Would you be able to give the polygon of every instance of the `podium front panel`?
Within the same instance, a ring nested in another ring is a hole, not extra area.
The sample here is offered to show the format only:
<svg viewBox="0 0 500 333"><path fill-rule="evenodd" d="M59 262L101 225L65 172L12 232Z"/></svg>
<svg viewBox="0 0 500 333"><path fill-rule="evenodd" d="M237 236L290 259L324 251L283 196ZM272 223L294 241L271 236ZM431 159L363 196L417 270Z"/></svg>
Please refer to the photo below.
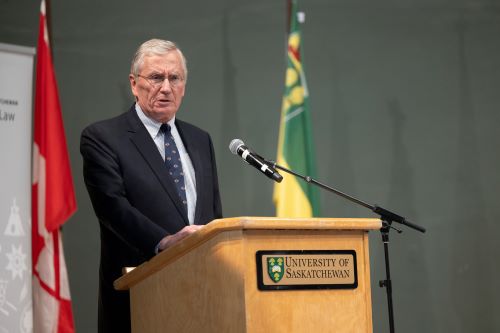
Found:
<svg viewBox="0 0 500 333"><path fill-rule="evenodd" d="M368 230L376 229L380 224L376 219L313 219L301 221L287 220L283 223L267 218L234 218L216 221L199 232L140 266L115 282L117 289L130 289L132 329L134 333L171 332L240 332L244 333L279 332L328 332L345 333L372 332L372 315L368 239ZM356 282L345 288L331 289L313 289L265 290L259 289L256 254L260 251L266 251L321 253L337 253L356 257Z"/></svg>

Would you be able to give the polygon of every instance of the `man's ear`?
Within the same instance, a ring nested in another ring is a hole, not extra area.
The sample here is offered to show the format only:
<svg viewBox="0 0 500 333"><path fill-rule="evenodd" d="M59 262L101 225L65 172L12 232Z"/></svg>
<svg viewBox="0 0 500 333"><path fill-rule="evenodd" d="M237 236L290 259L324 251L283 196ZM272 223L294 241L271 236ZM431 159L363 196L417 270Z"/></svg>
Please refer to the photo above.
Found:
<svg viewBox="0 0 500 333"><path fill-rule="evenodd" d="M136 78L133 74L129 74L129 80L132 93L135 97L137 100L137 83Z"/></svg>

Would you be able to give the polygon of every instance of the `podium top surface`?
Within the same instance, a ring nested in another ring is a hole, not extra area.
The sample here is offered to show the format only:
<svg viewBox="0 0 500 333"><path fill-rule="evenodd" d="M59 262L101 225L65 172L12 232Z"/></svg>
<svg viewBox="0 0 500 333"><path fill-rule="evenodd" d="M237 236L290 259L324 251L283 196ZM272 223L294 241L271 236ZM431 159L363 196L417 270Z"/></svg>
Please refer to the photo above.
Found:
<svg viewBox="0 0 500 333"><path fill-rule="evenodd" d="M266 217L236 217L214 220L195 233L187 237L161 253L114 281L115 290L127 290L148 276L153 274L169 263L175 260L206 241L220 233L235 230L368 230L376 230L380 229L382 225L380 219L372 218L288 218Z"/></svg>

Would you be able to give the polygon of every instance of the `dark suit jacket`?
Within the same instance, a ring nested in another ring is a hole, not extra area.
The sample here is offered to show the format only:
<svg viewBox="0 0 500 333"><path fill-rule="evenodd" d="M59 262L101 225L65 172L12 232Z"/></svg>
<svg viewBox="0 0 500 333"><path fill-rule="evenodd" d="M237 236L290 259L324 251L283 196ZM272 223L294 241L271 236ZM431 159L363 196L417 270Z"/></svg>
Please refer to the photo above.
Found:
<svg viewBox="0 0 500 333"><path fill-rule="evenodd" d="M82 132L80 148L84 164L84 180L100 224L101 244L98 322L99 332L129 332L130 327L129 292L121 292L113 290L113 281L121 276L121 268L128 266L137 266L155 255L155 247L164 236L175 233L189 224L188 218L156 145L137 115L134 106L129 111L117 117L90 125ZM176 119L176 126L191 159L195 171L197 198L195 214L195 224L204 224L222 216L214 151L210 136L204 131L192 125Z"/></svg>

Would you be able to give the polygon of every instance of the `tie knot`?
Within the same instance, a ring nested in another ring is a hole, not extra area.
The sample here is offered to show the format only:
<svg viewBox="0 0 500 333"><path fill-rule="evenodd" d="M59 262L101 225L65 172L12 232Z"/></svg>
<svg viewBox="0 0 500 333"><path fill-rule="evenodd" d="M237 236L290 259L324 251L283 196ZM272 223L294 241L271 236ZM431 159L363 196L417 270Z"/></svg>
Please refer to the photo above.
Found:
<svg viewBox="0 0 500 333"><path fill-rule="evenodd" d="M160 128L160 131L163 133L170 133L171 129L170 125L168 124L162 124Z"/></svg>

